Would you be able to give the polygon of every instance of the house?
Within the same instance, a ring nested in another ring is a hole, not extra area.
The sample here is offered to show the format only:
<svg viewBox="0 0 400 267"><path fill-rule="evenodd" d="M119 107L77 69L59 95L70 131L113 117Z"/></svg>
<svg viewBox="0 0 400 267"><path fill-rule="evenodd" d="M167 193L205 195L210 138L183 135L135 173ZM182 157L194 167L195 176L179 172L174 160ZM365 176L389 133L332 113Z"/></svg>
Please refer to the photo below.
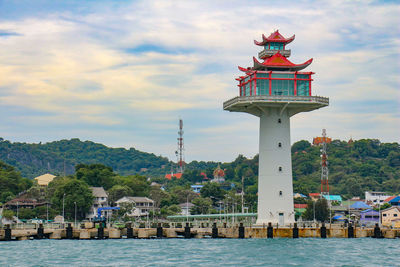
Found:
<svg viewBox="0 0 400 267"><path fill-rule="evenodd" d="M191 185L191 187L193 191L194 192L199 194L201 190L201 188L205 185Z"/></svg>
<svg viewBox="0 0 400 267"><path fill-rule="evenodd" d="M307 198L307 196L300 193L294 193L293 196L295 198Z"/></svg>
<svg viewBox="0 0 400 267"><path fill-rule="evenodd" d="M317 201L320 197L320 193L309 193L309 197L310 197L312 201Z"/></svg>
<svg viewBox="0 0 400 267"><path fill-rule="evenodd" d="M121 207L125 204L132 204L133 206L132 210L129 213L125 214L129 216L140 217L149 215L150 211L155 209L153 200L146 197L132 197L126 196L121 198L115 202L117 206L117 207Z"/></svg>
<svg viewBox="0 0 400 267"><path fill-rule="evenodd" d="M353 210L360 210L371 209L371 206L368 205L361 201L358 201L356 202L350 206L350 209Z"/></svg>
<svg viewBox="0 0 400 267"><path fill-rule="evenodd" d="M192 207L196 206L195 205L191 203L182 203L178 205L180 206L178 207L180 207L182 211L181 210L181 215L191 215L190 211Z"/></svg>
<svg viewBox="0 0 400 267"><path fill-rule="evenodd" d="M103 187L90 187L91 190L94 198L92 206L89 211L86 215L86 219L91 220L95 217L97 216L97 212L98 208L103 207L108 207L109 203L108 202L108 195L104 189ZM109 211L105 211L102 215L106 217L110 215L112 212L111 210Z"/></svg>
<svg viewBox="0 0 400 267"><path fill-rule="evenodd" d="M379 212L372 209L367 209L360 212L360 222L361 224L366 226L371 225L375 225L373 224L379 223Z"/></svg>
<svg viewBox="0 0 400 267"><path fill-rule="evenodd" d="M41 186L45 187L57 176L47 173L45 174L44 174L33 179L37 182L37 183L40 187Z"/></svg>
<svg viewBox="0 0 400 267"><path fill-rule="evenodd" d="M393 206L399 206L400 208L400 196L396 196L395 198L391 199L388 203Z"/></svg>
<svg viewBox="0 0 400 267"><path fill-rule="evenodd" d="M393 206L381 211L381 219L382 225L388 226L392 226L392 222L398 221L396 220L400 219L400 206Z"/></svg>
<svg viewBox="0 0 400 267"><path fill-rule="evenodd" d="M391 196L387 198L384 200L384 203L389 203L389 201L390 201L396 197L398 196Z"/></svg>
<svg viewBox="0 0 400 267"><path fill-rule="evenodd" d="M323 195L324 198L330 202L336 201L337 202L341 203L342 201L342 197L339 195Z"/></svg>
<svg viewBox="0 0 400 267"><path fill-rule="evenodd" d="M371 205L382 204L383 204L385 199L386 199L391 196L384 192L366 191L365 194L365 202Z"/></svg>
<svg viewBox="0 0 400 267"><path fill-rule="evenodd" d="M7 202L6 202L4 206L14 211L21 208L35 208L41 206L43 206L47 204L46 202L39 202L35 199L31 198L23 198L19 197L21 198L15 198Z"/></svg>
<svg viewBox="0 0 400 267"><path fill-rule="evenodd" d="M172 178L181 179L183 174L181 173L172 173L170 174L166 174L165 177L166 179L171 180Z"/></svg>

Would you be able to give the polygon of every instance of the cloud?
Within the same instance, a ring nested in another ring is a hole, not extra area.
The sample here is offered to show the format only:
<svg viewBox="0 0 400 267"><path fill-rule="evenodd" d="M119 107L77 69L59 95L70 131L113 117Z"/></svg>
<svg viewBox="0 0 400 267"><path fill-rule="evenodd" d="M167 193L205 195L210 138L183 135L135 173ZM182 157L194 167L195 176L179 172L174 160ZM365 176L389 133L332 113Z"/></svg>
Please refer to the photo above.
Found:
<svg viewBox="0 0 400 267"><path fill-rule="evenodd" d="M111 4L107 2L82 4L73 1L68 4L55 4L32 7L10 3L4 8L19 15L0 17L0 45L5 53L0 53L0 103L2 111L0 131L9 139L40 141L71 137L96 140L112 145L138 148L174 158L177 117L184 118L187 143L187 160L231 160L238 154L253 155L257 153L258 133L258 119L246 114L229 113L222 110L222 102L238 94L235 78L240 75L236 66L249 66L260 49L252 44L253 39L259 40L262 33L268 34L278 28L286 37L296 33L296 39L289 47L292 51L291 61L298 63L313 57L315 62L308 68L314 72L313 93L330 97L331 107L316 111L297 115L292 119L292 141L311 138L319 134L324 126L334 138L361 137L379 138L385 141L399 141L399 105L399 60L400 28L393 26L399 24L400 4L375 1L320 1L318 5L311 1L282 1L275 3L256 1L251 4L241 1L136 1ZM19 131L25 126L29 129L25 135ZM58 130L49 129L48 125L56 125Z"/></svg>

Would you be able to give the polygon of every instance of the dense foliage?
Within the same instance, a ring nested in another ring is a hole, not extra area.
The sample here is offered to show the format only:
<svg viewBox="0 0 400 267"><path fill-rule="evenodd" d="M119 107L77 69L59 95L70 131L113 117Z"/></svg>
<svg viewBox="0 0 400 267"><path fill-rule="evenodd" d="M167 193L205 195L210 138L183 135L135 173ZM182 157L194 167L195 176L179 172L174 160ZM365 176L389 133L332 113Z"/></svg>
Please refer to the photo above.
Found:
<svg viewBox="0 0 400 267"><path fill-rule="evenodd" d="M65 174L73 174L77 164L89 164L100 163L111 167L118 173L122 175L127 175L141 173L148 173L152 175L157 175L165 174L164 168L168 169L170 164L167 158L139 151L133 148L128 149L122 148L109 148L104 145L88 141L82 141L78 139L64 140L46 143L44 144L12 143L0 137L0 160L15 167L24 177L33 178L48 172L58 175Z"/></svg>
<svg viewBox="0 0 400 267"><path fill-rule="evenodd" d="M32 181L28 179L22 178L20 174L11 166L4 163L0 161L0 203L4 203L12 199L19 193L27 189L32 185Z"/></svg>

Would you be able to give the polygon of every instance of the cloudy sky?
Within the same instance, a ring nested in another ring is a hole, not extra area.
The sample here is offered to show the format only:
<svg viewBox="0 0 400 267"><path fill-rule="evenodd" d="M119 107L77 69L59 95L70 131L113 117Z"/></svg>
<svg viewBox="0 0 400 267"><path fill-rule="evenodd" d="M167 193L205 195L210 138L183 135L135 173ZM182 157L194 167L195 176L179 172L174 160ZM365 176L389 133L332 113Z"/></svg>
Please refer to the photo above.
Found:
<svg viewBox="0 0 400 267"><path fill-rule="evenodd" d="M0 137L17 142L45 142L75 137L102 143L112 147L132 147L174 159L179 117L184 120L186 160L208 160L231 161L239 154L254 156L258 150L258 119L250 115L223 111L222 103L238 94L235 78L239 75L238 65L247 67L260 50L252 41L277 29L286 37L296 34L296 39L288 46L292 51L291 61L298 64L314 57L313 64L306 70L314 71L313 94L330 97L330 106L321 110L299 114L292 118L292 142L304 139L311 141L313 137L320 135L322 128L326 128L328 135L336 139L377 138L384 142L400 142L400 5L398 1L223 1L52 1L16 1L0 0Z"/></svg>

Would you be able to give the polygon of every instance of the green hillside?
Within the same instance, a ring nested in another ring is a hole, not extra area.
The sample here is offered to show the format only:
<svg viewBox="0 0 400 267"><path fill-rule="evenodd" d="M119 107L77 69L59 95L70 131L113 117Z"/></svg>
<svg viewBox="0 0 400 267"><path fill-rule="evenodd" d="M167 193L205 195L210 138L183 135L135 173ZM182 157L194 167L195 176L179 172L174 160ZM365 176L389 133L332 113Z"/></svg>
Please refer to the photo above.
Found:
<svg viewBox="0 0 400 267"><path fill-rule="evenodd" d="M76 139L56 141L43 144L13 143L0 138L0 160L15 167L21 173L23 177L32 178L48 172L55 174L72 174L75 172L75 165L82 163L86 164L99 163L112 167L118 173L122 175L134 174L144 172L143 168L149 169L145 172L154 175L161 175L166 172L161 168L164 164L167 169L170 161L167 158L139 151L133 148L128 149L122 148L111 148L104 145L88 141L83 141Z"/></svg>

